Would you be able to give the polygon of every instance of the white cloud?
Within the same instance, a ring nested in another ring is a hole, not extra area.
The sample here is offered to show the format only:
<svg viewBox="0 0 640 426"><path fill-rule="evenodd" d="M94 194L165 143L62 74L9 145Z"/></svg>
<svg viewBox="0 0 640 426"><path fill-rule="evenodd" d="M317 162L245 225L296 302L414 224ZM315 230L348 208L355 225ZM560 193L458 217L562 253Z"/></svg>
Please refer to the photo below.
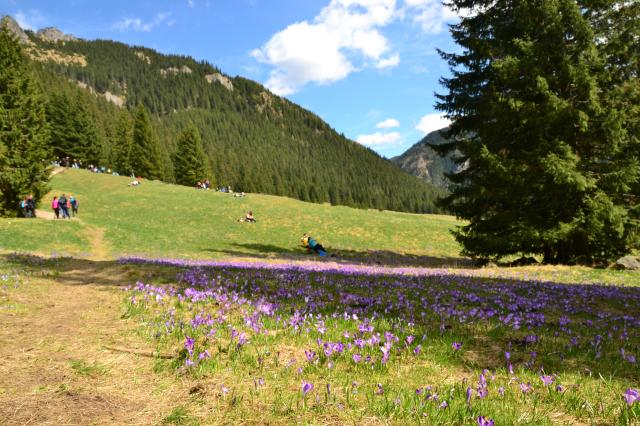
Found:
<svg viewBox="0 0 640 426"><path fill-rule="evenodd" d="M375 146L392 145L396 145L401 143L401 137L400 133L396 132L385 133L379 132L375 132L377 133L366 135L359 135L356 140L359 143L366 146Z"/></svg>
<svg viewBox="0 0 640 426"><path fill-rule="evenodd" d="M383 59L379 60L376 64L376 68L381 69L383 69L397 66L400 61L400 57L398 53L394 54L388 58Z"/></svg>
<svg viewBox="0 0 640 426"><path fill-rule="evenodd" d="M312 22L305 21L294 23L276 34L262 47L251 52L251 55L259 61L274 67L266 84L275 94L286 95L294 93L308 83L327 84L343 79L353 72L372 63L379 69L395 66L400 62L399 54L391 52L389 42L379 29L391 23L396 17L396 0L331 0L330 4L324 8Z"/></svg>
<svg viewBox="0 0 640 426"><path fill-rule="evenodd" d="M125 31L130 30L138 32L150 32L154 28L160 25L164 22L170 17L171 13L158 13L152 21L146 22L139 18L125 18L119 21L112 25L112 29L121 31ZM174 21L170 20L172 21L168 21L169 26L173 25Z"/></svg>
<svg viewBox="0 0 640 426"><path fill-rule="evenodd" d="M17 12L14 17L16 21L22 29L31 30L36 30L46 22L45 18L43 16L40 11L33 9L25 13L21 11Z"/></svg>
<svg viewBox="0 0 640 426"><path fill-rule="evenodd" d="M441 0L404 0L405 8L410 9L414 14L413 21L421 27L423 32L433 34L441 33L447 29L447 24L455 22L459 19L459 15L443 4Z"/></svg>
<svg viewBox="0 0 640 426"><path fill-rule="evenodd" d="M399 121L393 118L389 118L376 124L376 128L381 129L385 129L390 128L399 127L400 125Z"/></svg>
<svg viewBox="0 0 640 426"><path fill-rule="evenodd" d="M448 126L451 124L451 120L450 120L440 113L435 113L431 114L428 114L422 117L419 123L415 128L421 132L425 135L436 130L439 130Z"/></svg>

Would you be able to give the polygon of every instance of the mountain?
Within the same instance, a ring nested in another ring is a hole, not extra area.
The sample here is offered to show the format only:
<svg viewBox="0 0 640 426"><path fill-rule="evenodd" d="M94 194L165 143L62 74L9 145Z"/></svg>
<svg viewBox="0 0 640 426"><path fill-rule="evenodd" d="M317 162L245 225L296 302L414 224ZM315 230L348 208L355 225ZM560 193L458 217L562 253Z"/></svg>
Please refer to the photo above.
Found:
<svg viewBox="0 0 640 426"><path fill-rule="evenodd" d="M391 158L392 162L397 165L408 173L426 181L427 182L441 188L447 188L449 183L444 174L455 172L459 166L455 163L452 155L442 157L428 145L440 145L449 141L441 134L446 128L429 133L421 140L399 156Z"/></svg>
<svg viewBox="0 0 640 426"><path fill-rule="evenodd" d="M0 28L5 27L7 28L9 32L13 34L22 44L31 44L29 37L22 29L19 25L12 17L8 16L4 16L0 21Z"/></svg>
<svg viewBox="0 0 640 426"><path fill-rule="evenodd" d="M78 115L84 119L80 130L74 128L73 136L82 139L78 131L84 132L87 151L100 154L84 160L128 174L132 170L117 170L120 141L129 132L120 128L133 118L132 110L141 103L151 114L153 127L159 141L163 181L175 182L173 159L179 134L193 122L200 134L215 185L230 186L235 190L287 196L305 201L420 213L439 212L434 202L445 192L410 175L373 151L340 135L318 116L285 99L275 95L260 84L240 76L230 77L210 63L186 56L161 54L152 49L106 40L81 40L52 28L35 32L23 31L27 38L25 48L33 73L52 107L48 109L59 139L66 137L65 126L73 124ZM67 155L82 159L75 149ZM66 154L57 147L58 155Z"/></svg>

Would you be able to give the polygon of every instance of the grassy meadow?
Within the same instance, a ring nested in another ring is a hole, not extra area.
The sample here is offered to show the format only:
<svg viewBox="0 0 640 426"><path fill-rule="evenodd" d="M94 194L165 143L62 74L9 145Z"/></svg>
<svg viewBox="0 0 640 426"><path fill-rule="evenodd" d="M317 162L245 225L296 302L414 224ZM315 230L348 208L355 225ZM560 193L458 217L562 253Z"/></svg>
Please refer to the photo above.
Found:
<svg viewBox="0 0 640 426"><path fill-rule="evenodd" d="M128 179L70 169L53 177L51 195L74 194L80 201L80 217L70 221L39 219L0 219L0 323L0 417L8 424L239 424L416 424L461 425L640 425L640 315L640 278L637 272L562 266L497 267L475 268L458 254L459 248L448 231L458 224L454 218L316 205L278 197L248 194L245 198L152 182L128 188ZM300 248L300 235L309 230L337 257L319 259ZM254 224L236 222L249 209L259 221Z"/></svg>
<svg viewBox="0 0 640 426"><path fill-rule="evenodd" d="M91 244L92 236L91 230L104 229L103 243L109 256L115 257L127 254L204 259L237 256L299 255L304 253L300 246L300 238L304 232L310 232L327 247L340 252L343 257L363 257L375 250L383 259L386 253L406 255L407 260L419 261L421 257L456 257L459 251L457 243L447 231L457 223L453 217L437 215L418 215L376 210L361 210L338 206L310 204L287 198L254 194L241 198L226 194L154 182L144 181L140 187L128 187L129 178L95 174L82 170L68 170L52 178L52 191L42 204L41 209L48 210L51 197L62 193L73 194L80 200L80 221L61 229L66 233L74 233L74 244L68 244L67 254L80 254ZM45 238L57 224L34 225L23 220L0 221L3 232L0 238L0 247L12 250L38 251L44 254L59 248L59 244L48 245ZM248 210L252 210L258 222L254 224L237 222ZM41 233L42 245L30 243L34 233Z"/></svg>

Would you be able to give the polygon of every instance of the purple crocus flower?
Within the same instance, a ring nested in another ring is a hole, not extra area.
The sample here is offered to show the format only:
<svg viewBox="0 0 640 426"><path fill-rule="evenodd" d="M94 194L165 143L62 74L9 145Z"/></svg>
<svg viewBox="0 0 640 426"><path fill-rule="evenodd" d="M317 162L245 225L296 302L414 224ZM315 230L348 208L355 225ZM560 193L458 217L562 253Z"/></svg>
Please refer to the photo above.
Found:
<svg viewBox="0 0 640 426"><path fill-rule="evenodd" d="M486 417L484 416L480 416L477 418L477 422L478 426L494 426L494 420Z"/></svg>
<svg viewBox="0 0 640 426"><path fill-rule="evenodd" d="M303 396L306 396L309 392L313 390L314 386L313 384L306 382L303 381L302 386L302 390Z"/></svg>
<svg viewBox="0 0 640 426"><path fill-rule="evenodd" d="M440 409L446 409L448 406L449 405L447 401L442 401L442 402L439 406Z"/></svg>
<svg viewBox="0 0 640 426"><path fill-rule="evenodd" d="M629 388L630 389L627 389L623 395L623 397L628 406L630 406L635 403L640 399L640 395L638 390Z"/></svg>
<svg viewBox="0 0 640 426"><path fill-rule="evenodd" d="M540 378L545 386L550 386L555 380L555 378L551 375L541 375Z"/></svg>
<svg viewBox="0 0 640 426"><path fill-rule="evenodd" d="M413 350L414 355L418 356L421 352L422 348L421 345L417 345Z"/></svg>
<svg viewBox="0 0 640 426"><path fill-rule="evenodd" d="M460 350L462 346L462 343L460 342L453 342L452 344L452 348L456 351Z"/></svg>
<svg viewBox="0 0 640 426"><path fill-rule="evenodd" d="M363 357L359 354L353 354L352 358L355 363L357 363L361 362L362 358Z"/></svg>
<svg viewBox="0 0 640 426"><path fill-rule="evenodd" d="M376 386L377 388L375 392L376 395L380 395L384 394L384 389L382 385L383 384L378 383Z"/></svg>
<svg viewBox="0 0 640 426"><path fill-rule="evenodd" d="M520 388L523 393L524 394L525 394L529 393L532 389L532 387L530 383L520 383Z"/></svg>
<svg viewBox="0 0 640 426"><path fill-rule="evenodd" d="M470 404L473 391L469 386L466 391L466 401L468 405Z"/></svg>
<svg viewBox="0 0 640 426"><path fill-rule="evenodd" d="M193 352L195 341L194 339L188 336L186 336L186 339L184 345L185 348L191 356L193 353Z"/></svg>
<svg viewBox="0 0 640 426"><path fill-rule="evenodd" d="M313 362L316 356L316 353L312 350L305 350L305 355L308 361L309 362Z"/></svg>

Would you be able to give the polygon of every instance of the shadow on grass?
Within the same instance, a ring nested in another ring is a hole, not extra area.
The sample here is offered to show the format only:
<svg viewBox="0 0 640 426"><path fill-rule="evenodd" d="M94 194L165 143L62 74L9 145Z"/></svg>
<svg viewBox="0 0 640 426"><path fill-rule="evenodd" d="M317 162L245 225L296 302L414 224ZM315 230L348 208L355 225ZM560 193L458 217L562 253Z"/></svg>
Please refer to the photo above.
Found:
<svg viewBox="0 0 640 426"><path fill-rule="evenodd" d="M238 249L204 249L203 251L231 256L264 259L281 258L291 260L328 260L339 263L378 266L405 267L446 268L458 269L462 268L467 269L476 267L471 259L459 257L442 257L419 255L380 250L355 251L355 250L327 248L330 257L322 258L312 253L308 253L304 248L287 248L269 244L251 243L232 245Z"/></svg>

